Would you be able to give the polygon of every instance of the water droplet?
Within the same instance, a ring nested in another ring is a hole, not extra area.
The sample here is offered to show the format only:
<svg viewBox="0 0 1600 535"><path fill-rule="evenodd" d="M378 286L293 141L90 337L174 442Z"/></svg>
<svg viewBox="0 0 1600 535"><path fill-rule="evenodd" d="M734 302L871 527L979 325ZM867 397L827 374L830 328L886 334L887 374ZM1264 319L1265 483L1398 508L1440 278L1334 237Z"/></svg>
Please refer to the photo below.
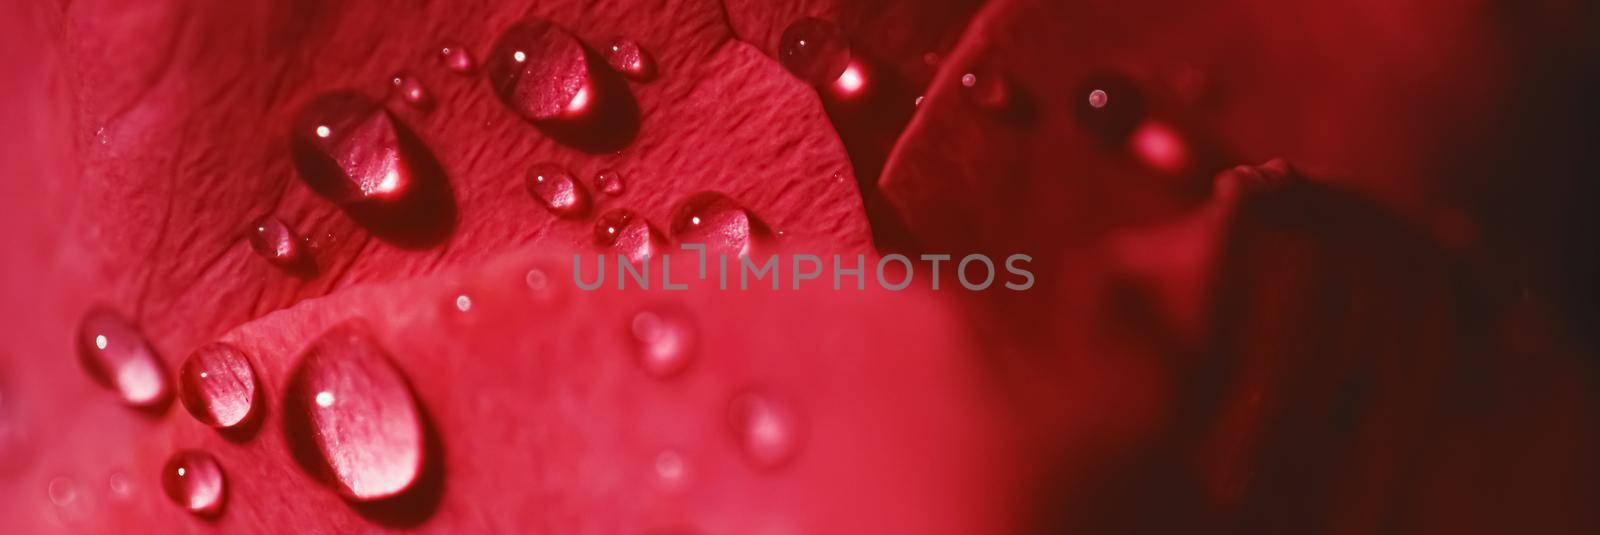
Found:
<svg viewBox="0 0 1600 535"><path fill-rule="evenodd" d="M672 234L679 242L706 244L708 253L735 256L748 254L752 246L753 235L760 229L759 224L744 208L722 194L714 192L702 192L682 200L675 209L671 228Z"/></svg>
<svg viewBox="0 0 1600 535"><path fill-rule="evenodd" d="M527 177L527 187L530 194L555 215L562 218L577 218L585 215L589 207L589 199L585 189L561 166L551 163L543 163L533 166Z"/></svg>
<svg viewBox="0 0 1600 535"><path fill-rule="evenodd" d="M511 26L497 41L485 65L485 73L491 85L504 103L522 116L532 121L546 121L584 114L588 109L594 82L583 45L568 32L546 21L530 20Z"/></svg>
<svg viewBox="0 0 1600 535"><path fill-rule="evenodd" d="M291 269L301 266L310 259L303 253L302 246L307 243L291 228L276 217L264 216L252 224L248 239L253 250L264 259L281 268Z"/></svg>
<svg viewBox="0 0 1600 535"><path fill-rule="evenodd" d="M402 149L399 128L388 112L377 102L357 93L339 92L317 98L302 108L293 123L290 139L300 176L312 189L338 203L387 202L398 200L409 191L413 181L412 163Z"/></svg>
<svg viewBox="0 0 1600 535"><path fill-rule="evenodd" d="M107 486L110 492L110 496L115 500L121 501L130 497L133 491L133 485L128 475L124 472L120 471L116 471L109 475L107 481Z"/></svg>
<svg viewBox="0 0 1600 535"><path fill-rule="evenodd" d="M476 69L476 61L466 47L457 43L450 43L442 47L440 51L440 57L448 70L458 74L469 74Z"/></svg>
<svg viewBox="0 0 1600 535"><path fill-rule="evenodd" d="M256 382L252 367L243 351L226 342L217 342L203 346L192 353L181 367L179 377L180 400L186 409L198 420L213 427L222 428L234 427L245 421L252 413L256 397Z"/></svg>
<svg viewBox="0 0 1600 535"><path fill-rule="evenodd" d="M998 110L1006 108L1010 105L1011 97L1011 87L1002 74L988 70L978 69L964 73L960 81L972 101L984 109L993 110Z"/></svg>
<svg viewBox="0 0 1600 535"><path fill-rule="evenodd" d="M845 70L851 56L849 43L836 24L818 18L806 17L791 23L782 34L778 49L779 60L787 70L801 80L814 86L821 86L837 80Z"/></svg>
<svg viewBox="0 0 1600 535"><path fill-rule="evenodd" d="M1111 144L1118 145L1125 143L1134 130L1144 119L1145 110L1142 95L1129 79L1115 75L1099 75L1088 79L1078 85L1078 94L1088 96L1074 104L1075 115L1079 125L1092 134ZM1115 100L1110 99L1112 95L1117 96Z"/></svg>
<svg viewBox="0 0 1600 535"><path fill-rule="evenodd" d="M692 361L697 336L695 327L687 313L675 309L659 308L637 312L631 319L628 326L639 363L648 374L660 378L671 377L683 371Z"/></svg>
<svg viewBox="0 0 1600 535"><path fill-rule="evenodd" d="M405 103L416 108L429 108L432 104L432 100L430 95L419 79L409 74L403 73L397 73L391 79L391 84L396 95Z"/></svg>
<svg viewBox="0 0 1600 535"><path fill-rule="evenodd" d="M1108 95L1104 90L1098 89L1093 89L1088 96L1088 102L1090 106L1097 109L1106 107L1108 100Z"/></svg>
<svg viewBox="0 0 1600 535"><path fill-rule="evenodd" d="M464 313L468 312L472 309L473 303L472 298L464 293L456 297L454 301L457 310Z"/></svg>
<svg viewBox="0 0 1600 535"><path fill-rule="evenodd" d="M155 408L163 405L170 398L170 390L164 365L141 331L120 314L104 308L97 308L88 312L81 321L77 335L80 361L92 378L101 384L115 390L126 404L142 408Z"/></svg>
<svg viewBox="0 0 1600 535"><path fill-rule="evenodd" d="M676 484L682 480L686 472L686 463L680 454L672 450L664 450L657 455L654 463L656 472L662 482L670 486Z"/></svg>
<svg viewBox="0 0 1600 535"><path fill-rule="evenodd" d="M529 270L525 276L525 281L530 290L537 292L543 291L548 287L549 281L549 276L541 269L535 268Z"/></svg>
<svg viewBox="0 0 1600 535"><path fill-rule="evenodd" d="M914 101L914 105L920 107L920 106L923 102L925 97L920 95L916 97Z"/></svg>
<svg viewBox="0 0 1600 535"><path fill-rule="evenodd" d="M46 490L48 498L54 505L64 507L69 505L76 501L77 497L77 488L75 482L68 478L64 477L55 477L48 482Z"/></svg>
<svg viewBox="0 0 1600 535"><path fill-rule="evenodd" d="M796 413L789 405L771 396L757 393L746 393L735 397L731 403L730 416L735 437L748 457L757 465L764 468L775 468L791 460L798 452L801 436L800 422Z"/></svg>
<svg viewBox="0 0 1600 535"><path fill-rule="evenodd" d="M407 382L386 351L353 324L343 324L324 333L305 350L286 384L284 402L287 434L298 450L316 454L314 459L299 457L309 470L329 477L343 496L360 501L372 501L394 496L408 489L418 478L424 462L424 432L419 410Z"/></svg>
<svg viewBox="0 0 1600 535"><path fill-rule="evenodd" d="M641 261L646 255L659 256L658 249L663 241L658 232L642 217L628 209L615 209L602 214L596 221L593 232L594 239L597 245L605 250L626 256L630 261Z"/></svg>
<svg viewBox="0 0 1600 535"><path fill-rule="evenodd" d="M647 82L653 80L656 75L656 68L652 57L634 40L625 38L620 38L611 42L607 49L607 60L611 67L631 80L638 82Z"/></svg>
<svg viewBox="0 0 1600 535"><path fill-rule="evenodd" d="M603 193L609 196L618 196L625 192L625 187L624 178L621 173L614 170L604 170L597 174L595 180L596 188Z"/></svg>
<svg viewBox="0 0 1600 535"><path fill-rule="evenodd" d="M833 180L837 183L844 183L844 174L836 172L832 176Z"/></svg>
<svg viewBox="0 0 1600 535"><path fill-rule="evenodd" d="M195 450L182 450L172 455L162 470L161 479L162 486L167 496L180 506L193 513L206 516L214 515L220 512L224 503L226 490L225 477L214 457L207 453Z"/></svg>

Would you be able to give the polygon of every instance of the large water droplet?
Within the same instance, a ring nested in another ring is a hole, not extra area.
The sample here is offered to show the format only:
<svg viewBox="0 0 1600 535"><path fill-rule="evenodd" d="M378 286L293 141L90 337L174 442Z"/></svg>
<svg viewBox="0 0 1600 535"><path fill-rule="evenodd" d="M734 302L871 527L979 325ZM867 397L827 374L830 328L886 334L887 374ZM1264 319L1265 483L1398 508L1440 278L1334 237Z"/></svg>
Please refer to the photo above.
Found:
<svg viewBox="0 0 1600 535"><path fill-rule="evenodd" d="M595 178L596 188L603 193L609 196L619 196L625 192L625 184L623 175L618 171L607 169L597 174Z"/></svg>
<svg viewBox="0 0 1600 535"><path fill-rule="evenodd" d="M440 57L447 69L458 74L469 74L476 69L476 61L470 52L462 45L458 43L449 43L440 48Z"/></svg>
<svg viewBox="0 0 1600 535"><path fill-rule="evenodd" d="M620 38L611 42L607 50L607 60L611 67L631 80L638 82L647 82L653 80L656 75L656 67L652 57L634 39Z"/></svg>
<svg viewBox="0 0 1600 535"><path fill-rule="evenodd" d="M798 453L802 430L798 416L791 406L769 395L758 393L745 393L734 397L729 412L734 435L747 457L756 464L764 468L775 468L788 462Z"/></svg>
<svg viewBox="0 0 1600 535"><path fill-rule="evenodd" d="M657 232L645 219L634 212L624 209L615 209L607 212L597 219L593 232L596 244L605 250L626 256L630 261L639 261L646 256L660 256L658 249L664 241Z"/></svg>
<svg viewBox="0 0 1600 535"><path fill-rule="evenodd" d="M300 458L313 471L331 478L340 494L357 501L372 501L394 496L408 489L418 478L424 462L424 432L419 410L406 379L392 363L388 353L354 324L345 324L326 331L306 349L287 382L284 405L290 441L298 448L312 448L315 459Z"/></svg>
<svg viewBox="0 0 1600 535"><path fill-rule="evenodd" d="M427 108L432 106L432 98L420 80L412 75L404 73L397 73L391 79L392 88L396 96L408 105L417 108Z"/></svg>
<svg viewBox="0 0 1600 535"><path fill-rule="evenodd" d="M94 380L115 390L124 402L135 407L154 408L164 405L171 396L165 367L140 330L120 314L104 308L94 308L82 318L77 334L77 343L81 363Z"/></svg>
<svg viewBox="0 0 1600 535"><path fill-rule="evenodd" d="M843 73L850 59L850 48L848 40L844 37L837 25L821 19L806 17L791 23L783 33L778 48L779 59L786 69L798 78L814 86L821 86L834 81Z"/></svg>
<svg viewBox="0 0 1600 535"><path fill-rule="evenodd" d="M639 363L648 374L660 378L670 377L684 370L692 361L697 336L694 324L685 312L668 308L658 308L638 312L631 318L628 327Z"/></svg>
<svg viewBox="0 0 1600 535"><path fill-rule="evenodd" d="M554 215L564 218L579 218L586 214L590 204L587 192L563 167L552 163L540 163L530 169L527 179L527 188L530 194Z"/></svg>
<svg viewBox="0 0 1600 535"><path fill-rule="evenodd" d="M47 497L53 504L63 507L67 506L75 502L78 496L77 484L70 479L65 477L55 477L48 482L46 488Z"/></svg>
<svg viewBox="0 0 1600 535"><path fill-rule="evenodd" d="M566 31L544 20L531 20L511 26L496 43L485 65L486 76L503 102L525 118L534 121L547 121L585 114L588 110L595 85L583 44Z"/></svg>
<svg viewBox="0 0 1600 535"><path fill-rule="evenodd" d="M193 513L207 516L214 515L220 512L225 501L226 491L225 477L221 468L210 454L195 450L183 450L172 455L163 468L161 475L161 484L167 496L180 506Z"/></svg>
<svg viewBox="0 0 1600 535"><path fill-rule="evenodd" d="M252 413L256 398L256 381L251 365L243 351L226 342L217 342L203 346L190 355L180 369L179 380L180 399L185 408L198 420L213 427L228 428L242 424Z"/></svg>
<svg viewBox="0 0 1600 535"><path fill-rule="evenodd" d="M401 145L401 133L394 119L378 102L356 93L339 91L313 100L300 110L293 123L290 140L301 178L317 192L338 203L391 202L400 199L410 191L413 183L413 167Z"/></svg>
<svg viewBox="0 0 1600 535"><path fill-rule="evenodd" d="M680 242L706 244L708 253L734 256L750 254L755 235L763 233L763 227L740 205L724 195L714 192L702 192L686 198L675 208L671 226L672 235Z"/></svg>
<svg viewBox="0 0 1600 535"><path fill-rule="evenodd" d="M264 216L253 223L248 234L248 240L253 250L260 256L276 266L286 269L296 269L304 267L310 260L303 247L307 243L294 230L276 217Z"/></svg>

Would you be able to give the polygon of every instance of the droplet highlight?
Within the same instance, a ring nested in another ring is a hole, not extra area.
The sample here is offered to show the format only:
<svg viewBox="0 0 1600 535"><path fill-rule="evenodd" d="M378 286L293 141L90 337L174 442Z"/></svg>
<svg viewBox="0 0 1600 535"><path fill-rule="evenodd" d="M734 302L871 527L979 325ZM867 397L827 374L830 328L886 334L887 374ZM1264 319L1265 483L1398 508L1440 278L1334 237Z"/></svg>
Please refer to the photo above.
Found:
<svg viewBox="0 0 1600 535"><path fill-rule="evenodd" d="M485 65L485 73L500 99L519 114L531 121L550 121L582 115L588 111L595 84L583 45L567 31L543 20L529 20L511 27L498 40Z"/></svg>
<svg viewBox="0 0 1600 535"><path fill-rule="evenodd" d="M985 69L975 69L963 74L960 80L961 85L973 102L984 109L993 111L1007 109L1010 105L1012 96L1010 84L1004 76L997 72Z"/></svg>
<svg viewBox="0 0 1600 535"><path fill-rule="evenodd" d="M799 417L791 406L770 395L752 392L736 396L731 403L729 414L734 435L746 456L756 465L763 468L776 468L789 462L797 455L802 437Z"/></svg>
<svg viewBox="0 0 1600 535"><path fill-rule="evenodd" d="M290 139L300 177L314 190L338 204L395 202L405 196L414 182L411 162L402 147L399 128L391 115L378 102L356 93L340 92L318 97L301 109L293 122Z"/></svg>
<svg viewBox="0 0 1600 535"><path fill-rule="evenodd" d="M620 38L612 41L607 48L606 58L609 65L625 77L636 82L647 82L653 80L656 76L656 66L653 59L646 50L642 48L638 42L627 38Z"/></svg>
<svg viewBox="0 0 1600 535"><path fill-rule="evenodd" d="M180 367L179 380L180 400L189 413L202 423L217 428L232 428L245 422L253 413L256 401L257 384L253 370L245 353L235 346L224 342L215 342L201 347L192 353Z"/></svg>
<svg viewBox="0 0 1600 535"><path fill-rule="evenodd" d="M167 496L175 503L189 512L204 516L212 516L220 513L226 498L226 481L223 471L211 454L197 450L183 450L172 455L162 469L161 484Z"/></svg>
<svg viewBox="0 0 1600 535"><path fill-rule="evenodd" d="M252 223L248 237L249 244L255 253L277 267L287 269L294 269L302 267L309 261L309 256L305 250L307 242L303 239L290 227L281 220L272 216L265 216Z"/></svg>
<svg viewBox="0 0 1600 535"><path fill-rule="evenodd" d="M786 28L780 39L778 54L780 63L797 78L813 86L823 86L839 78L848 65L851 55L849 43L837 25L828 21L807 16L795 21Z"/></svg>
<svg viewBox="0 0 1600 535"><path fill-rule="evenodd" d="M166 404L171 394L165 367L141 331L122 315L105 308L95 308L87 313L81 320L77 334L77 340L80 362L93 380L114 390L125 404L141 408L156 408Z"/></svg>
<svg viewBox="0 0 1600 535"><path fill-rule="evenodd" d="M446 68L454 73L463 75L470 74L476 69L477 65L475 58L464 46L458 43L449 43L440 48L440 57Z"/></svg>
<svg viewBox="0 0 1600 535"><path fill-rule="evenodd" d="M603 214L596 221L593 234L596 245L603 250L622 255L632 261L640 261L647 256L660 256L659 248L664 241L656 230L641 216L631 210L623 209L614 209Z"/></svg>
<svg viewBox="0 0 1600 535"><path fill-rule="evenodd" d="M391 77L391 85L394 93L401 101L414 108L425 109L431 107L433 102L430 94L420 80L414 76L404 73L399 73Z"/></svg>
<svg viewBox="0 0 1600 535"><path fill-rule="evenodd" d="M685 311L666 308L641 310L632 316L628 324L628 330L639 365L649 375L659 378L668 378L676 375L688 367L692 361L697 339L697 329Z"/></svg>
<svg viewBox="0 0 1600 535"><path fill-rule="evenodd" d="M354 324L343 324L324 333L305 350L289 378L284 395L286 431L302 463L319 475L328 477L341 495L356 501L375 501L402 493L418 479L424 463L424 430L418 405L403 374L393 365L390 354Z"/></svg>
<svg viewBox="0 0 1600 535"><path fill-rule="evenodd" d="M761 226L742 206L718 192L703 192L691 196L680 202L674 211L671 227L672 236L682 243L696 243L705 244L709 254L725 254L731 257L750 254L755 236L761 232Z"/></svg>
<svg viewBox="0 0 1600 535"><path fill-rule="evenodd" d="M625 184L623 175L617 171L608 169L604 170L597 174L595 178L596 188L605 195L614 197L622 195L625 191Z"/></svg>
<svg viewBox="0 0 1600 535"><path fill-rule="evenodd" d="M530 194L555 216L563 218L579 218L587 213L590 203L587 193L565 168L553 163L536 164L527 175L527 188Z"/></svg>

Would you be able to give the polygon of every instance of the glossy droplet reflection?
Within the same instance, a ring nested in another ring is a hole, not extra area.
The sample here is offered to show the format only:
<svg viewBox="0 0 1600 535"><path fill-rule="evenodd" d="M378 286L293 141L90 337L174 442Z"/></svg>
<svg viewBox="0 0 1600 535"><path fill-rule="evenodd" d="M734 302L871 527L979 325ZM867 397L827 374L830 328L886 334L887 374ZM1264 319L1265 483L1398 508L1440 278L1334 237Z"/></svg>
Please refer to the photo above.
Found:
<svg viewBox="0 0 1600 535"><path fill-rule="evenodd" d="M301 455L300 460L315 472L329 477L343 496L358 501L377 500L397 495L417 481L424 462L424 432L419 410L406 380L394 366L387 352L355 325L345 324L325 332L306 349L287 382L284 402L287 434ZM303 458L306 453L314 454L314 459Z"/></svg>
<svg viewBox="0 0 1600 535"><path fill-rule="evenodd" d="M312 189L338 203L391 202L400 199L408 192L413 181L411 163L402 149L398 126L388 112L378 102L356 93L340 92L321 96L303 107L293 121L290 139L300 176Z"/></svg>
<svg viewBox="0 0 1600 535"><path fill-rule="evenodd" d="M95 381L116 391L124 403L135 407L152 408L162 406L171 396L165 367L141 331L122 315L105 308L97 308L88 312L82 319L76 336L80 362Z"/></svg>
<svg viewBox="0 0 1600 535"><path fill-rule="evenodd" d="M595 178L596 188L601 192L609 196L619 196L625 192L624 176L619 172L614 170L604 170L597 174Z"/></svg>
<svg viewBox="0 0 1600 535"><path fill-rule="evenodd" d="M680 202L674 211L671 227L672 236L680 242L705 244L709 254L726 254L731 257L748 254L751 250L755 233L760 230L760 226L742 206L722 194L714 192L703 192L691 196Z"/></svg>
<svg viewBox="0 0 1600 535"><path fill-rule="evenodd" d="M659 378L671 377L683 371L692 361L697 335L695 325L684 311L668 308L658 308L639 311L629 320L628 329L638 361L643 370L652 376Z"/></svg>
<svg viewBox="0 0 1600 535"><path fill-rule="evenodd" d="M1143 95L1128 78L1118 75L1106 74L1091 77L1078 85L1078 95L1087 95L1074 103L1075 117L1080 127L1106 142L1115 145L1126 143L1129 137L1146 116Z"/></svg>
<svg viewBox="0 0 1600 535"><path fill-rule="evenodd" d="M485 74L500 99L517 113L532 121L547 121L585 113L589 107L589 101L595 88L584 48L579 41L565 30L543 20L529 20L512 26L498 40L485 65Z"/></svg>
<svg viewBox="0 0 1600 535"><path fill-rule="evenodd" d="M748 392L735 397L730 406L730 422L736 439L749 459L760 467L774 468L789 462L798 453L802 431L798 416L792 407L772 396L762 393Z"/></svg>
<svg viewBox="0 0 1600 535"><path fill-rule="evenodd" d="M615 209L607 212L597 219L593 232L595 242L603 250L624 256L631 261L638 261L647 256L659 256L658 250L662 240L656 231L645 219L634 212L624 209Z"/></svg>
<svg viewBox="0 0 1600 535"><path fill-rule="evenodd" d="M551 163L544 163L533 166L527 177L527 188L530 194L555 216L565 218L579 218L586 214L590 203L586 190L561 166Z"/></svg>
<svg viewBox="0 0 1600 535"><path fill-rule="evenodd" d="M242 424L252 413L256 398L256 382L253 370L244 352L229 343L219 342L203 346L191 354L181 367L179 375L179 390L181 403L196 419L212 427L229 428Z"/></svg>
<svg viewBox="0 0 1600 535"><path fill-rule="evenodd" d="M271 263L281 268L291 269L302 266L308 259L303 248L304 240L291 228L276 217L266 216L252 223L248 236L248 240L252 248L257 254Z"/></svg>
<svg viewBox="0 0 1600 535"><path fill-rule="evenodd" d="M994 71L983 69L975 69L962 75L960 81L961 85L973 102L982 108L993 111L1007 108L1011 101L1011 86L1004 76Z"/></svg>
<svg viewBox="0 0 1600 535"><path fill-rule="evenodd" d="M612 41L605 51L608 64L615 70L631 80L638 82L647 82L653 80L656 75L656 68L653 58L634 39L620 38Z"/></svg>
<svg viewBox="0 0 1600 535"><path fill-rule="evenodd" d="M193 513L201 515L215 515L221 511L226 495L226 481L222 469L210 454L195 450L184 450L176 453L166 462L161 474L161 484L168 497L181 507Z"/></svg>
<svg viewBox="0 0 1600 535"><path fill-rule="evenodd" d="M429 108L432 104L432 99L420 80L414 76L402 72L391 77L391 84L395 95L408 105L418 108Z"/></svg>
<svg viewBox="0 0 1600 535"><path fill-rule="evenodd" d="M1088 102L1091 107L1096 109L1103 108L1107 105L1109 98L1107 93L1104 90L1096 89L1091 91L1088 97Z"/></svg>
<svg viewBox="0 0 1600 535"><path fill-rule="evenodd" d="M782 34L778 48L778 57L783 66L796 77L814 86L822 86L834 81L845 71L850 59L850 45L836 24L821 19L806 17L791 23Z"/></svg>
<svg viewBox="0 0 1600 535"><path fill-rule="evenodd" d="M457 43L449 43L440 48L440 57L447 69L458 74L469 74L476 69L476 60L464 46Z"/></svg>

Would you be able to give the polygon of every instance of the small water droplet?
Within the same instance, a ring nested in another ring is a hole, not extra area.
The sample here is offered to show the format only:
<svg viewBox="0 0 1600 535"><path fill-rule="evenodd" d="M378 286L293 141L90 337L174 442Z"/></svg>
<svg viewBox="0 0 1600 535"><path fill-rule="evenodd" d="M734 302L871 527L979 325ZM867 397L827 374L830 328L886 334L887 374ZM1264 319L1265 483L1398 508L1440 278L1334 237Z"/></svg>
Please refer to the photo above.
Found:
<svg viewBox="0 0 1600 535"><path fill-rule="evenodd" d="M844 174L836 172L832 176L833 180L837 183L844 183Z"/></svg>
<svg viewBox="0 0 1600 535"><path fill-rule="evenodd" d="M679 242L706 244L708 253L735 256L748 254L752 248L754 236L760 228L759 223L741 206L724 195L714 192L702 192L682 200L675 209L671 228L672 234Z"/></svg>
<svg viewBox="0 0 1600 535"><path fill-rule="evenodd" d="M340 92L322 96L312 101L300 110L294 121L290 138L300 176L312 189L338 203L391 202L400 199L409 191L413 181L412 165L401 146L399 127L387 111L375 101L356 93Z"/></svg>
<svg viewBox="0 0 1600 535"><path fill-rule="evenodd" d="M48 499L56 506L65 507L72 504L77 498L77 490L76 483L70 479L65 477L55 477L48 482L46 490Z"/></svg>
<svg viewBox="0 0 1600 535"><path fill-rule="evenodd" d="M1129 137L1144 119L1144 104L1142 95L1129 79L1116 75L1100 75L1091 77L1078 85L1079 94L1088 96L1074 104L1075 115L1079 125L1092 134L1113 145L1120 145L1127 142ZM1113 101L1110 95L1117 95Z"/></svg>
<svg viewBox="0 0 1600 535"><path fill-rule="evenodd" d="M113 499L119 501L125 500L130 497L133 491L132 483L128 475L124 472L120 471L116 471L109 475L107 481L107 486Z"/></svg>
<svg viewBox="0 0 1600 535"><path fill-rule="evenodd" d="M248 238L251 247L258 255L280 268L291 269L301 266L310 259L303 253L302 247L306 242L289 226L274 216L265 216L253 222Z"/></svg>
<svg viewBox="0 0 1600 535"><path fill-rule="evenodd" d="M658 249L664 240L654 228L642 217L628 209L614 209L603 214L596 221L593 232L595 242L600 248L626 256L631 261L640 261L646 256L658 256Z"/></svg>
<svg viewBox="0 0 1600 535"><path fill-rule="evenodd" d="M256 382L252 367L243 351L226 342L216 342L201 347L191 354L181 367L179 377L180 400L189 413L202 423L219 428L231 428L243 422L252 414L256 397Z"/></svg>
<svg viewBox="0 0 1600 535"><path fill-rule="evenodd" d="M694 324L685 312L668 308L657 308L637 312L630 320L628 328L640 366L649 374L658 378L667 378L682 372L692 362L697 336Z"/></svg>
<svg viewBox="0 0 1600 535"><path fill-rule="evenodd" d="M735 397L731 403L730 412L731 422L736 438L751 461L763 468L775 468L788 462L798 453L802 432L797 414L788 404L768 395L757 393L745 393Z"/></svg>
<svg viewBox="0 0 1600 535"><path fill-rule="evenodd" d="M611 67L631 80L638 82L647 82L653 80L656 75L656 67L652 57L634 39L620 38L611 42L607 49L607 60Z"/></svg>
<svg viewBox="0 0 1600 535"><path fill-rule="evenodd" d="M920 107L920 106L923 102L925 97L920 95L916 97L914 101L914 105Z"/></svg>
<svg viewBox="0 0 1600 535"><path fill-rule="evenodd" d="M404 73L397 73L391 79L391 84L395 95L408 105L419 109L431 107L432 100L430 95L420 80L414 76Z"/></svg>
<svg viewBox="0 0 1600 535"><path fill-rule="evenodd" d="M170 398L170 390L164 365L141 331L120 314L104 308L94 308L82 318L77 335L80 361L92 378L101 384L115 390L126 404L142 408L155 408L163 405Z"/></svg>
<svg viewBox="0 0 1600 535"><path fill-rule="evenodd" d="M998 110L1007 108L1010 104L1011 98L1011 87L1003 75L993 71L978 69L962 74L961 84L975 104L987 110Z"/></svg>
<svg viewBox="0 0 1600 535"><path fill-rule="evenodd" d="M568 32L546 21L530 20L512 26L500 37L485 64L485 74L501 100L519 114L532 121L546 121L584 114L589 109L589 101L595 86L583 45Z"/></svg>
<svg viewBox="0 0 1600 535"><path fill-rule="evenodd" d="M1108 95L1104 90L1098 89L1093 89L1088 96L1088 102L1090 106L1097 109L1106 107L1108 100Z"/></svg>
<svg viewBox="0 0 1600 535"><path fill-rule="evenodd" d="M525 281L530 290L537 292L543 291L548 287L549 281L549 276L541 269L535 268L529 270L525 276Z"/></svg>
<svg viewBox="0 0 1600 535"><path fill-rule="evenodd" d="M662 482L670 486L676 484L682 480L686 472L686 463L680 454L672 450L663 450L655 458L655 469Z"/></svg>
<svg viewBox="0 0 1600 535"><path fill-rule="evenodd" d="M457 310L464 313L470 311L473 305L473 301L471 297L462 293L455 298L454 303Z"/></svg>
<svg viewBox="0 0 1600 535"><path fill-rule="evenodd" d="M561 166L551 163L544 163L533 166L527 177L527 188L530 194L553 214L562 218L579 218L586 214L590 203L585 189Z"/></svg>
<svg viewBox="0 0 1600 535"><path fill-rule="evenodd" d="M608 169L602 171L596 175L595 181L597 189L608 196L618 196L625 192L625 188L624 177L620 172Z"/></svg>
<svg viewBox="0 0 1600 535"><path fill-rule="evenodd" d="M449 43L440 48L440 57L447 69L458 74L471 74L476 68L476 61L466 47L458 43Z"/></svg>
<svg viewBox="0 0 1600 535"><path fill-rule="evenodd" d="M822 86L838 79L845 70L851 57L850 44L835 23L816 18L806 17L791 23L782 34L778 49L779 60L786 69L799 79L814 86Z"/></svg>
<svg viewBox="0 0 1600 535"><path fill-rule="evenodd" d="M172 455L163 468L161 478L162 486L167 496L180 506L193 513L205 516L215 515L220 512L225 501L226 487L224 474L214 457L207 453L196 450L182 450Z"/></svg>
<svg viewBox="0 0 1600 535"><path fill-rule="evenodd" d="M305 350L289 378L284 395L286 433L298 450L317 454L315 459L301 459L313 472L330 477L341 494L353 500L370 501L395 496L410 487L420 475L424 459L424 432L418 406L405 378L393 364L388 352L353 324L344 324L326 331Z"/></svg>

